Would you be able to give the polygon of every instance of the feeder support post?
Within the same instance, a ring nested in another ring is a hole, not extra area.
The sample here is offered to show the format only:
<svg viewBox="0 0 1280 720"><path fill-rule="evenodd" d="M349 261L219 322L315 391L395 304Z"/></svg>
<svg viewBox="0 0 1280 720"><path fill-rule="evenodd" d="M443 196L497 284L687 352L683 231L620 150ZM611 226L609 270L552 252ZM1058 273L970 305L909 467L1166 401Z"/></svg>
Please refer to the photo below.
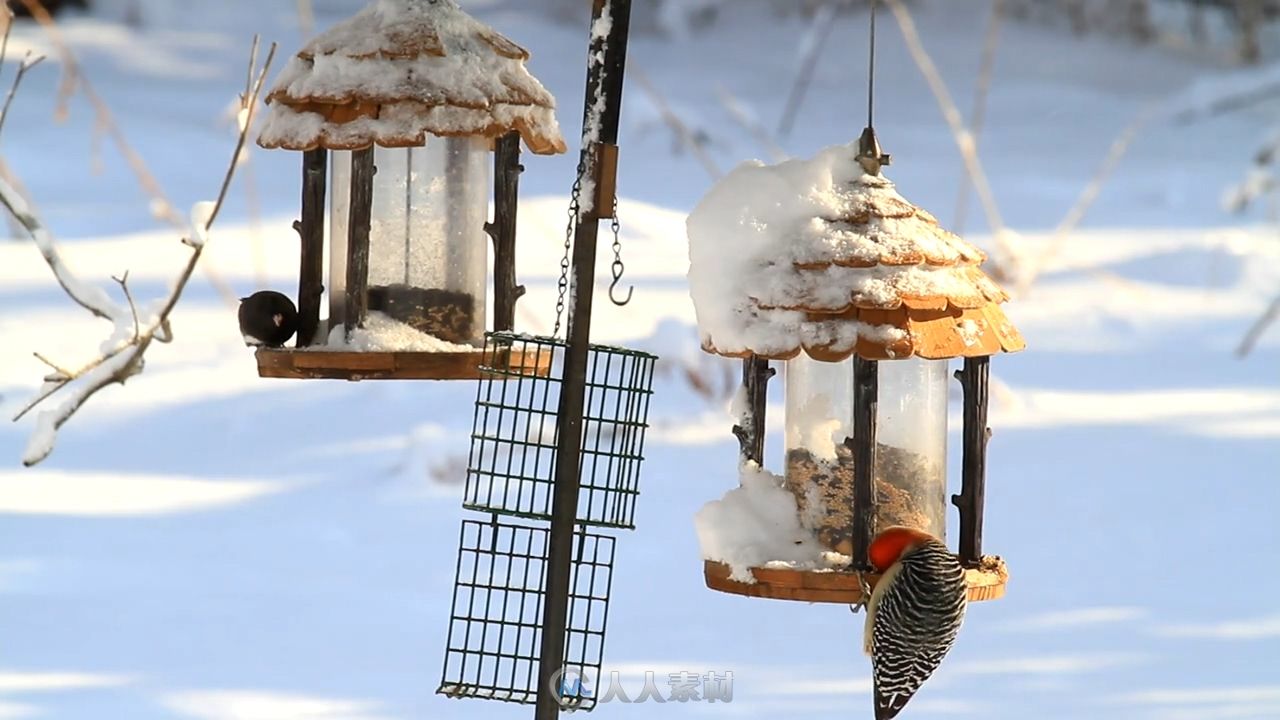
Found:
<svg viewBox="0 0 1280 720"><path fill-rule="evenodd" d="M558 699L559 688L553 686L563 666L570 589L571 567L579 493L580 454L596 258L599 216L612 216L612 207L598 207L598 193L588 193L579 201L583 203L574 238L570 287L572 301L568 317L567 342L558 412L558 437L551 523L537 689L536 720L556 720L561 709ZM596 187L613 186L613 178L599 178L601 145L617 145L631 4L630 0L594 0L584 113L579 183L593 179ZM607 26L607 32L595 32Z"/></svg>
<svg viewBox="0 0 1280 720"><path fill-rule="evenodd" d="M349 209L344 330L346 339L350 340L355 329L363 324L368 312L368 278L374 175L376 171L374 159L374 146L351 152L351 179Z"/></svg>
<svg viewBox="0 0 1280 720"><path fill-rule="evenodd" d="M320 308L323 293L325 210L325 200L328 151L322 147L304 152L303 158L303 176L300 219L294 226L300 237L300 263L298 301L299 323L297 333L296 346L302 348L312 345L319 326Z"/></svg>
<svg viewBox="0 0 1280 720"><path fill-rule="evenodd" d="M875 509L875 452L877 440L876 426L878 407L878 363L855 355L853 374L854 396L853 438L845 439L853 455L853 489L852 568L856 570L870 570L868 555ZM863 602L869 602L870 598L863 598Z"/></svg>
<svg viewBox="0 0 1280 720"><path fill-rule="evenodd" d="M982 541L985 492L986 451L991 432L987 425L989 389L989 356L965 358L963 368L955 371L955 376L961 383L963 394L963 429L962 482L961 494L952 495L952 503L958 508L960 521L959 552L961 562L967 567L978 566L982 557Z"/></svg>
<svg viewBox="0 0 1280 720"><path fill-rule="evenodd" d="M768 360L753 354L742 361L744 404L743 414L738 425L734 426L733 433L740 443L740 462L753 462L763 468L766 425L767 386L775 372Z"/></svg>
<svg viewBox="0 0 1280 720"><path fill-rule="evenodd" d="M519 178L523 168L520 162L520 134L512 130L497 141L494 154L494 221L485 224L485 229L492 239L494 250L494 330L514 330L515 307L517 300L526 293L525 287L516 283L515 252Z"/></svg>

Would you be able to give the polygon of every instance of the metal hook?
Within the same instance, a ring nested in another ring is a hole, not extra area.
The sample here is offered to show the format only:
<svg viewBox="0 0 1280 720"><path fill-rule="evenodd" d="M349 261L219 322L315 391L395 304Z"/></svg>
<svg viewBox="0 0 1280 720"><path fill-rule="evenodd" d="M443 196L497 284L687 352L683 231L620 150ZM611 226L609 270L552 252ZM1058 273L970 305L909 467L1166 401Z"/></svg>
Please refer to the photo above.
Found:
<svg viewBox="0 0 1280 720"><path fill-rule="evenodd" d="M631 300L634 289L634 285L627 288L626 298L620 301L615 296L615 290L621 279L620 274L615 276L609 287L609 296L611 301L617 306L626 306Z"/></svg>
<svg viewBox="0 0 1280 720"><path fill-rule="evenodd" d="M613 304L621 307L631 301L631 293L636 291L635 286L627 287L627 300L619 300L613 296L613 291L617 289L618 283L622 282L622 270L623 268L621 260L613 260L613 282L609 284L609 300L613 301Z"/></svg>

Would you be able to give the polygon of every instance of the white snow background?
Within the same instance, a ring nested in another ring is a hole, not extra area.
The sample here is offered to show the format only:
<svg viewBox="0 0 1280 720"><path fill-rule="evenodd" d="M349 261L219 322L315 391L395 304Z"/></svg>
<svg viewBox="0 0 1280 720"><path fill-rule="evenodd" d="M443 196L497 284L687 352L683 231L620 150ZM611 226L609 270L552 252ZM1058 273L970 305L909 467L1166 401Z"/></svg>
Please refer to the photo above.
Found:
<svg viewBox="0 0 1280 720"><path fill-rule="evenodd" d="M200 274L174 315L174 343L152 347L144 375L102 393L63 430L55 454L34 470L19 467L31 421L0 427L0 718L315 720L530 717L533 708L435 696L443 661L473 384L259 380L230 308ZM902 716L906 718L1280 718L1280 328L1242 361L1232 348L1280 285L1280 240L1261 212L1237 218L1220 209L1222 190L1242 177L1278 106L1268 105L1188 123L1161 116L1142 132L1089 214L1028 293L1007 305L1030 348L992 363L1004 391L993 398L985 549L1007 558L1013 576L1005 600L973 606L955 652ZM636 298L623 309L607 303L609 247L602 241L593 338L651 349L662 354L635 533L621 534L606 647L605 673L734 672L733 703L601 705L599 716L868 718L870 662L860 653L860 620L843 607L745 599L705 589L692 515L737 482L727 401L708 402L689 387L684 368L731 379L737 366L699 354L687 289L684 217L711 184L700 164L674 146L653 104L633 81L624 99L619 187L624 254ZM1003 30L981 154L1005 219L1035 255L1096 170L1114 138L1142 108L1213 88L1228 71L1165 49L1137 50L1120 41L1007 22ZM149 3L141 29L123 23L122 2L102 1L93 15L69 15L62 26L85 70L180 211L214 194L234 140L228 109L241 88L252 33L281 43L281 60L301 45L294 2ZM112 145L94 142L92 109L77 96L65 124L53 120L61 64L42 31L26 22L14 29L4 85L26 48L51 56L30 73L0 137L0 150L79 272L115 292L109 276L127 271L141 299L162 295L186 255L175 234L149 217L146 198ZM765 153L715 99L725 86L771 125L781 112L805 26L742 12L699 34L632 37L630 57L692 125L713 133L712 157L724 168ZM467 9L533 51L530 68L557 97L570 155L525 158L519 235L522 327L549 329L581 115L587 18L577 28L549 23L532 3L471 1ZM94 350L104 328L59 292L31 242L0 240L0 411L11 417L45 372L33 349L72 364ZM876 123L900 192L951 225L962 167L951 137L888 12L882 14ZM300 155L256 150L239 177L204 260L243 295L266 285L293 292ZM786 149L798 157L857 137L864 119L865 17L841 17ZM962 108L970 106L988 3L917 2L921 35ZM992 244L975 201L965 235L990 251ZM776 383L770 455L778 459L781 386ZM321 28L355 9L322 2Z"/></svg>

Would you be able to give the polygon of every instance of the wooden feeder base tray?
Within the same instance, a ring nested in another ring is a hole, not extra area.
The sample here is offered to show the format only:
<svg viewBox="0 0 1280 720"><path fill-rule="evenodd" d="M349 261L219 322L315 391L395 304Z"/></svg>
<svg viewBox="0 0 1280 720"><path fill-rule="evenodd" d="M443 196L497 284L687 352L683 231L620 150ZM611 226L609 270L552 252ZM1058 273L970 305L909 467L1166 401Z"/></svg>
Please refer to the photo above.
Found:
<svg viewBox="0 0 1280 720"><path fill-rule="evenodd" d="M259 376L265 378L365 380L384 379L463 380L482 378L478 367L486 360L484 350L479 348L471 352L365 352L260 348L255 351ZM547 377L551 372L552 352L526 353L516 350L509 362L500 352L497 358L490 357L488 361L514 373L522 373L526 376Z"/></svg>
<svg viewBox="0 0 1280 720"><path fill-rule="evenodd" d="M783 568L751 568L756 583L748 583L730 579L730 566L714 561L704 559L704 575L707 586L713 590L747 596L797 601L854 604L863 600L857 573L829 570L803 570ZM979 567L966 570L969 602L995 600L1004 596L1009 574L1004 561L997 557L986 556ZM866 578L873 589L881 576L869 573Z"/></svg>

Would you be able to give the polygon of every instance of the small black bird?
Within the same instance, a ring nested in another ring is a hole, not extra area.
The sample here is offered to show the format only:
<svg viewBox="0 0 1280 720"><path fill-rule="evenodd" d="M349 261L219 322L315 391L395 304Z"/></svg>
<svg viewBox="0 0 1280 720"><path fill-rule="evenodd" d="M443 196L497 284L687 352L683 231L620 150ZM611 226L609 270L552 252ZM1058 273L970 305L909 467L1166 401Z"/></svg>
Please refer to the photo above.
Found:
<svg viewBox="0 0 1280 720"><path fill-rule="evenodd" d="M265 290L257 292L246 298L242 298L238 313L239 325L246 344L252 346L263 345L271 347L281 347L294 335L298 325L298 316L295 304L290 298L278 292Z"/></svg>

